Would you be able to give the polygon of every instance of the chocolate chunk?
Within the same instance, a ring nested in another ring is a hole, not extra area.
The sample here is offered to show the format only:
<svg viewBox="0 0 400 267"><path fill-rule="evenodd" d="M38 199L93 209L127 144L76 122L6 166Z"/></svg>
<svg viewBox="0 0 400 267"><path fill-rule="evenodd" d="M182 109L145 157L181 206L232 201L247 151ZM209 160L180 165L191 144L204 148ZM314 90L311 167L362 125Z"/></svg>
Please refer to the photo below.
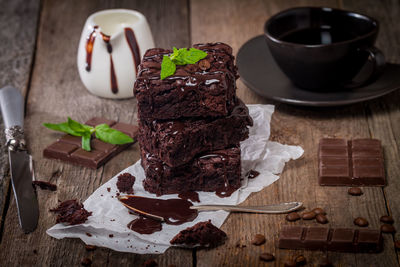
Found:
<svg viewBox="0 0 400 267"><path fill-rule="evenodd" d="M274 255L270 253L261 253L259 257L260 259L260 260L268 262L274 261L275 259Z"/></svg>
<svg viewBox="0 0 400 267"><path fill-rule="evenodd" d="M113 157L134 143L119 145L114 145L103 142L98 139L94 138L91 141L91 152L86 151L81 148L81 137L65 135L55 142L44 149L43 156L47 158L56 159L66 162L79 165L90 168L96 169L103 165ZM108 124L112 128L120 131L128 135L133 138L135 143L138 129L137 126L108 120L103 118L93 118L85 123L88 125L93 126L104 123Z"/></svg>
<svg viewBox="0 0 400 267"><path fill-rule="evenodd" d="M88 212L85 208L84 210L84 205L80 203L75 199L71 200L68 200L60 203L57 208L51 209L50 210L50 211L58 214L57 217L56 222L59 223L66 223L72 225L81 224L85 222L86 222L87 218L92 215L92 212Z"/></svg>
<svg viewBox="0 0 400 267"><path fill-rule="evenodd" d="M57 189L57 185L47 182L43 181L38 181L36 180L32 182L34 184L32 185L38 186L42 189L45 190L56 191Z"/></svg>
<svg viewBox="0 0 400 267"><path fill-rule="evenodd" d="M298 255L295 259L294 261L296 262L296 266L303 266L307 263L306 258L302 255Z"/></svg>
<svg viewBox="0 0 400 267"><path fill-rule="evenodd" d="M321 208L315 208L311 211L313 212L317 215L322 214L322 215L326 215L326 212Z"/></svg>
<svg viewBox="0 0 400 267"><path fill-rule="evenodd" d="M279 235L279 248L294 249L323 250L345 252L381 252L383 239L379 230L361 229L339 228L306 227L299 226L283 226L283 227Z"/></svg>
<svg viewBox="0 0 400 267"><path fill-rule="evenodd" d="M143 267L154 267L158 266L157 262L153 259L149 259L145 261L143 265Z"/></svg>
<svg viewBox="0 0 400 267"><path fill-rule="evenodd" d="M305 220L311 220L315 218L316 217L316 213L312 211L308 212L306 212L302 214L302 219Z"/></svg>
<svg viewBox="0 0 400 267"><path fill-rule="evenodd" d="M94 251L97 247L93 245L85 245L85 249L88 251Z"/></svg>
<svg viewBox="0 0 400 267"><path fill-rule="evenodd" d="M91 266L92 262L92 260L88 258L83 258L81 261L81 265L84 266Z"/></svg>
<svg viewBox="0 0 400 267"><path fill-rule="evenodd" d="M382 148L380 141L376 139L355 139L351 141L347 141L343 139L330 139L326 138L320 140L319 149L319 185L343 185L341 186L349 185L381 186L385 185L385 177Z"/></svg>
<svg viewBox="0 0 400 267"><path fill-rule="evenodd" d="M363 192L361 188L357 187L352 187L348 189L348 194L355 196L359 196L363 194Z"/></svg>
<svg viewBox="0 0 400 267"><path fill-rule="evenodd" d="M258 246L264 244L266 241L265 236L261 234L258 234L254 235L254 236L251 242L252 244Z"/></svg>
<svg viewBox="0 0 400 267"><path fill-rule="evenodd" d="M200 222L191 227L186 228L186 229L179 232L170 242L171 244L176 245L185 245L191 247L195 246L206 247L215 247L221 244L225 241L227 237L226 233L221 230L213 225L210 220L208 221Z"/></svg>
<svg viewBox="0 0 400 267"><path fill-rule="evenodd" d="M296 212L292 212L286 215L286 220L291 222L299 220L301 218L299 214Z"/></svg>
<svg viewBox="0 0 400 267"><path fill-rule="evenodd" d="M381 227L381 231L384 233L395 233L396 231L395 227L393 225L387 224L383 224Z"/></svg>
<svg viewBox="0 0 400 267"><path fill-rule="evenodd" d="M316 221L321 224L325 224L328 223L328 220L326 216L322 214L318 214L316 217Z"/></svg>
<svg viewBox="0 0 400 267"><path fill-rule="evenodd" d="M393 224L394 222L393 218L390 216L385 215L381 217L380 220L382 222L388 224Z"/></svg>
<svg viewBox="0 0 400 267"><path fill-rule="evenodd" d="M365 218L359 217L358 217L353 220L355 221L353 221L355 225L362 227L366 227L370 224L368 222Z"/></svg>
<svg viewBox="0 0 400 267"><path fill-rule="evenodd" d="M202 59L204 60L200 60L198 63L200 69L204 71L209 69L211 66L210 62L206 59Z"/></svg>
<svg viewBox="0 0 400 267"><path fill-rule="evenodd" d="M132 194L134 193L133 188L133 186L135 182L135 177L128 173L123 173L118 176L117 184L116 184L119 191L123 193Z"/></svg>

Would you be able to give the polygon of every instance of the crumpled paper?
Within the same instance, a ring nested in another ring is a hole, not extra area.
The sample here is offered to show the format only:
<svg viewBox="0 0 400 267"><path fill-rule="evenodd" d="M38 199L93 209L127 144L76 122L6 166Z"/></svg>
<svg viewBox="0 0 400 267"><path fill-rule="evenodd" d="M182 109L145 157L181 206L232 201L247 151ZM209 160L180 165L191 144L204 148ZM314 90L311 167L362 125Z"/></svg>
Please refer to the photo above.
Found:
<svg viewBox="0 0 400 267"><path fill-rule="evenodd" d="M88 244L109 248L118 251L143 254L150 253L162 253L171 246L169 241L182 230L199 222L209 220L217 227L221 226L230 213L225 211L202 211L194 221L179 225L173 225L163 224L163 230L147 235L137 233L127 228L127 224L138 216L129 213L127 208L122 205L115 196L118 191L116 184L118 174L127 172L136 177L134 188L135 195L155 198L156 196L144 190L142 182L145 177L144 171L139 161L122 171L97 189L84 203L84 207L93 213L83 225L73 225L57 224L47 230L47 234L57 239L68 238L79 238ZM280 178L277 174L281 173L287 161L301 157L304 151L300 146L291 146L269 141L271 117L274 111L274 105L248 105L250 115L253 119L255 125L250 128L249 138L241 143L242 177L251 169L258 171L260 175L253 179L243 179L242 187L227 198L220 198L213 192L198 192L200 203L194 201L193 205L210 204L218 204L233 205L240 204L253 192L257 192ZM160 199L177 198L177 194L159 196Z"/></svg>

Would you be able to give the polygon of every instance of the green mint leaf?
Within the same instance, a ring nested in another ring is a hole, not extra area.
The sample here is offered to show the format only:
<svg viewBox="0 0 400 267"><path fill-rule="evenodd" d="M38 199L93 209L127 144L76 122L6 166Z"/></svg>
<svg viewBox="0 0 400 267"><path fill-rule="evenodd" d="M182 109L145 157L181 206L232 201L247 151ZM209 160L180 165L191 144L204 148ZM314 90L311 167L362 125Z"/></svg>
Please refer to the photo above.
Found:
<svg viewBox="0 0 400 267"><path fill-rule="evenodd" d="M82 137L82 148L87 151L91 151L91 145L90 147L91 138L91 134L90 132L85 134Z"/></svg>
<svg viewBox="0 0 400 267"><path fill-rule="evenodd" d="M52 130L63 132L74 136L82 136L82 134L74 131L74 130L70 128L67 122L63 122L65 123L56 124L48 123L44 123L43 125L48 128Z"/></svg>
<svg viewBox="0 0 400 267"><path fill-rule="evenodd" d="M78 122L73 120L69 117L68 118L68 126L74 131L83 135L89 132L91 132L89 131L94 128L91 127L86 125L84 125Z"/></svg>
<svg viewBox="0 0 400 267"><path fill-rule="evenodd" d="M100 124L95 127L95 133L97 138L104 142L117 145L125 144L134 142L133 141L133 139L127 135L117 130L111 128L106 124Z"/></svg>
<svg viewBox="0 0 400 267"><path fill-rule="evenodd" d="M176 70L176 66L168 56L164 55L163 58L161 66L161 71L160 76L161 80L165 79L165 78L170 76L174 74Z"/></svg>
<svg viewBox="0 0 400 267"><path fill-rule="evenodd" d="M186 63L187 64L194 64L198 62L199 60L204 59L207 55L207 53L201 50L194 48L189 48L191 49L187 50L186 51L184 54L184 60Z"/></svg>
<svg viewBox="0 0 400 267"><path fill-rule="evenodd" d="M183 48L179 49L179 50L174 47L174 53L170 55L170 59L173 60L171 61L177 65L185 65L187 64L185 59L186 57L186 53L189 51L185 48Z"/></svg>

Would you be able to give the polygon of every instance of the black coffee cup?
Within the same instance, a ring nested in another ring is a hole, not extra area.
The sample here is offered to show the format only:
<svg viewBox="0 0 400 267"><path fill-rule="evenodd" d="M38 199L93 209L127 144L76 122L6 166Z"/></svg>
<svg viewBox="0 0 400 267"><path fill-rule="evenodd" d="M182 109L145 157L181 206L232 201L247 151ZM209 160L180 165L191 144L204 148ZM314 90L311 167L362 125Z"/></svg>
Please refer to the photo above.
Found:
<svg viewBox="0 0 400 267"><path fill-rule="evenodd" d="M339 87L350 88L360 86L375 78L383 68L385 64L384 56L374 45L379 29L378 21L370 17L356 13L337 9L314 7L300 7L286 10L274 15L265 23L264 30L267 43L275 60L284 73L291 79L293 83L302 88L321 91ZM367 62L369 57L373 67L361 81L353 80Z"/></svg>

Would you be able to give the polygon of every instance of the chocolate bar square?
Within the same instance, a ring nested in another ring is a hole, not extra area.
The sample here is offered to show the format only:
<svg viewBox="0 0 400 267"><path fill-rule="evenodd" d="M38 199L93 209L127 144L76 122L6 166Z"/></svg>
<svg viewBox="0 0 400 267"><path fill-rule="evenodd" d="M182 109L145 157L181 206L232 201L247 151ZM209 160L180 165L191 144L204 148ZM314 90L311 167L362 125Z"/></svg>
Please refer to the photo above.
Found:
<svg viewBox="0 0 400 267"><path fill-rule="evenodd" d="M67 162L95 169L103 165L114 156L129 146L133 144L133 143L122 145L115 145L104 142L92 136L91 145L91 152L86 151L81 148L81 137L69 135L65 135L43 150L43 157L54 159L58 159ZM123 132L133 138L135 143L138 129L137 126L117 122L103 118L95 117L84 123L93 127L97 125L105 123L114 128Z"/></svg>
<svg viewBox="0 0 400 267"><path fill-rule="evenodd" d="M319 185L330 185L381 186L385 185L385 178L382 149L380 141L376 139L355 139L351 141L347 141L344 139L335 139L325 138L320 140L318 156L319 160Z"/></svg>
<svg viewBox="0 0 400 267"><path fill-rule="evenodd" d="M326 249L327 245L328 236L329 232L329 228L317 227L310 227L306 230L304 240L304 246L310 249Z"/></svg>

